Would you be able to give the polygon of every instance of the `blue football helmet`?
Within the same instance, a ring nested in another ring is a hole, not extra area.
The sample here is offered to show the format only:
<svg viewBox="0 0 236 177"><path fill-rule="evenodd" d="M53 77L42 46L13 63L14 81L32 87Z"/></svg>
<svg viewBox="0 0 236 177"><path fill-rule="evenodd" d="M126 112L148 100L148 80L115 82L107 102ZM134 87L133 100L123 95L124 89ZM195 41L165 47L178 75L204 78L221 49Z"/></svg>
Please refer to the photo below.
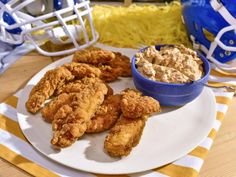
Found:
<svg viewBox="0 0 236 177"><path fill-rule="evenodd" d="M236 72L235 62L236 56L236 0L181 0L182 6L182 11L183 21L187 29L187 31L195 49L202 51L213 65L223 70L230 72Z"/></svg>

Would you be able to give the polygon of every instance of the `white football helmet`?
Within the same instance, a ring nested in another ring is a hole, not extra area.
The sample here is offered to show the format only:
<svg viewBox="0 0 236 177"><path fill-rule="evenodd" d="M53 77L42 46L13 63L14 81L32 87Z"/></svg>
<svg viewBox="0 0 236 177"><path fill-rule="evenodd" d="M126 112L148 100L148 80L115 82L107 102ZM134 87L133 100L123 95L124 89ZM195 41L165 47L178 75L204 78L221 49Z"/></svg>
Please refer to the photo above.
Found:
<svg viewBox="0 0 236 177"><path fill-rule="evenodd" d="M15 45L20 45L25 42L31 42L34 46L41 54L51 56L62 55L74 52L74 51L88 47L97 41L98 35L95 30L92 20L91 8L88 0L0 0L0 40L7 43ZM54 44L67 44L71 43L74 45L66 45L71 47L57 51L49 51L41 46L48 41L52 42Z"/></svg>

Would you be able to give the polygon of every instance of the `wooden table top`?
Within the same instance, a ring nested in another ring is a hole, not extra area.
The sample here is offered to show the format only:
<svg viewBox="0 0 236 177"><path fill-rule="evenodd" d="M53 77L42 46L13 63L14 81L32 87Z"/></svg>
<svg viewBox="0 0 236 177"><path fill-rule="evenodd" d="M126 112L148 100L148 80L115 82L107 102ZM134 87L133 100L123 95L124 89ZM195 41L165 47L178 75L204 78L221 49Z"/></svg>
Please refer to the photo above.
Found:
<svg viewBox="0 0 236 177"><path fill-rule="evenodd" d="M200 173L199 177L236 177L236 115L236 98L234 98L223 122L223 124L219 131L215 140L212 148L205 161ZM35 52L31 52L19 60L12 66L2 75L0 75L0 81L1 85L0 90L0 102L13 94L18 90L24 87L24 86L30 78L44 67L58 59L59 58L53 57L49 57L43 56ZM0 177L4 177L8 176L15 177L26 177L30 175L0 158Z"/></svg>

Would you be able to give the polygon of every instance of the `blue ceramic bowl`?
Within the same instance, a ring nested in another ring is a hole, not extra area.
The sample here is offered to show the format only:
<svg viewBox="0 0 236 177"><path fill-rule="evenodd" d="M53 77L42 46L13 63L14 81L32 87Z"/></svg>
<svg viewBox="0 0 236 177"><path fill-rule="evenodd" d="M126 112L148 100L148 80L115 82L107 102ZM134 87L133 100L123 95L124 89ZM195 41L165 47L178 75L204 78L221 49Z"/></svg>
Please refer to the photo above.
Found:
<svg viewBox="0 0 236 177"><path fill-rule="evenodd" d="M131 65L134 84L136 88L140 91L145 95L150 96L156 99L160 102L161 105L168 106L181 106L189 102L190 102L200 95L202 91L204 86L203 85L198 83L199 82L203 83L207 83L210 71L210 66L206 58L202 55L198 53L198 57L203 61L204 76L200 79L197 81L184 84L179 84L160 82L151 80L143 76L136 68L136 63L135 65L136 58L137 57L133 56ZM165 45L155 45L156 49L161 50L159 49ZM141 49L139 52L145 51L144 50L148 47ZM167 45L170 46L174 46L172 45Z"/></svg>

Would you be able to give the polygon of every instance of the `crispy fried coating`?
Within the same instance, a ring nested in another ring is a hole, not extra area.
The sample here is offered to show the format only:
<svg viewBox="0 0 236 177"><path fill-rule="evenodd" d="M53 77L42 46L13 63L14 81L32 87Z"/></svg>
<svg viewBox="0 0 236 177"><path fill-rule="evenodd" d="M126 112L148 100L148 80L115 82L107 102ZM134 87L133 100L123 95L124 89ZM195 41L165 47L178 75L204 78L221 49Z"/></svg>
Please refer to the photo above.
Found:
<svg viewBox="0 0 236 177"><path fill-rule="evenodd" d="M122 95L121 102L121 109L122 113L116 124L114 126L110 131L106 138L104 143L104 147L108 154L113 157L119 157L126 156L131 153L132 148L136 146L139 142L144 128L145 127L145 123L149 115L155 112L160 112L160 107L159 102L150 97L144 96L138 91L134 89L126 89L120 94Z"/></svg>
<svg viewBox="0 0 236 177"><path fill-rule="evenodd" d="M96 84L94 83L99 82L103 83L104 81L98 78L85 78L81 80L74 80L70 82L60 86L61 87L58 87L56 92L55 95L60 95L62 93L66 93L79 92L84 89L85 86L86 88L86 85ZM107 84L106 84L108 91L107 95L113 95L113 89Z"/></svg>
<svg viewBox="0 0 236 177"><path fill-rule="evenodd" d="M68 93L72 98L70 103L62 106L57 112L54 117L52 124L52 128L54 132L52 137L51 143L54 147L61 148L67 147L71 145L79 138L83 135L86 130L91 118L92 118L99 107L103 102L108 90L105 84L100 82L95 84L90 87L85 89L81 92L75 93Z"/></svg>
<svg viewBox="0 0 236 177"><path fill-rule="evenodd" d="M130 77L132 76L131 71L130 59L129 58L125 56L120 53L116 52L115 55L116 57L108 63L105 65L100 65L98 66L101 71L101 74L100 78L106 82L111 82L116 80L121 76L126 77Z"/></svg>
<svg viewBox="0 0 236 177"><path fill-rule="evenodd" d="M36 113L41 107L45 101L53 95L56 90L67 82L71 81L75 78L80 79L86 77L100 77L101 71L97 68L96 67L81 63L67 63L69 64L64 64L63 66L56 68L47 72L46 73L43 77L33 88L26 103L26 107L28 111L32 113Z"/></svg>
<svg viewBox="0 0 236 177"><path fill-rule="evenodd" d="M80 79L86 77L100 77L101 73L101 72L97 67L87 64L83 63L79 63L71 62L73 63L68 63L63 65L63 67L67 68L72 74L73 75L77 78L75 79Z"/></svg>
<svg viewBox="0 0 236 177"><path fill-rule="evenodd" d="M100 78L106 82L111 82L117 80L119 76L126 77L130 77L131 75L131 70L130 59L126 56L125 56L118 52L113 52L102 49L96 48L87 48L89 49L82 50L75 53L73 61L75 62L84 63L90 64L98 67L101 71L101 76Z"/></svg>
<svg viewBox="0 0 236 177"><path fill-rule="evenodd" d="M108 96L113 95L114 92L112 88L107 84L106 85L108 90L107 95Z"/></svg>
<svg viewBox="0 0 236 177"><path fill-rule="evenodd" d="M98 66L101 71L101 73L100 78L106 82L111 82L117 80L120 75L120 74L122 70L119 68L113 68L110 66L104 65L100 65L102 66Z"/></svg>
<svg viewBox="0 0 236 177"><path fill-rule="evenodd" d="M32 113L36 113L41 107L45 100L52 96L57 87L61 85L65 82L74 79L74 77L70 71L67 68L63 67L58 67L58 68L48 71L39 82L35 85L31 91L28 99L26 103L26 107L28 111Z"/></svg>
<svg viewBox="0 0 236 177"><path fill-rule="evenodd" d="M132 76L131 71L131 67L130 60L127 56L120 54L122 53L116 52L115 53L116 56L115 59L110 62L109 64L112 68L117 70L119 69L120 71L119 76L126 77L130 77Z"/></svg>
<svg viewBox="0 0 236 177"><path fill-rule="evenodd" d="M104 147L106 151L110 156L115 157L120 157L129 155L133 147L134 147L139 143L143 130L145 126L146 118L145 116L140 118L134 119L127 118L122 115L121 115L114 127L112 127L104 142Z"/></svg>
<svg viewBox="0 0 236 177"><path fill-rule="evenodd" d="M95 47L91 47L83 50L79 50L75 52L73 58L73 62L86 63L95 65L108 63L109 62L115 58L115 54L113 52L106 50Z"/></svg>
<svg viewBox="0 0 236 177"><path fill-rule="evenodd" d="M141 117L144 115L149 115L153 113L160 112L160 106L159 102L151 97L146 96L142 96L142 95L139 91L132 89L126 89L126 90L122 92L121 108L122 110L123 115L126 117L132 118L132 119Z"/></svg>
<svg viewBox="0 0 236 177"><path fill-rule="evenodd" d="M103 103L97 111L95 115L91 120L91 122L86 131L86 133L95 133L102 132L109 129L115 124L121 113L120 103L121 99L121 95L119 94L115 95L111 95L105 98L104 102Z"/></svg>
<svg viewBox="0 0 236 177"><path fill-rule="evenodd" d="M74 93L83 92L84 89L87 89L92 87L98 83L98 82L103 83L103 81L98 78L89 78L85 77L84 79L72 81L62 86L57 89L57 94L58 96L51 101L46 105L45 105L41 111L42 116L45 120L46 121L50 123L53 121L54 117L54 116L60 107L62 107L62 106L70 103L72 98L71 97L69 94L65 94L68 93ZM113 91L111 87L109 85L105 84L107 88L107 96L112 95L113 95Z"/></svg>
<svg viewBox="0 0 236 177"><path fill-rule="evenodd" d="M80 80L74 80L68 83L66 83L60 87L58 87L56 94L57 95L62 94L60 93L65 93L80 92L84 90L84 89L92 86L96 84L97 83L102 83L104 82L100 79L95 77L93 78L86 77Z"/></svg>
<svg viewBox="0 0 236 177"><path fill-rule="evenodd" d="M53 121L54 117L54 116L57 112L59 109L60 108L64 105L68 104L72 101L72 97L69 94L63 93L61 94L57 97L51 101L45 106L43 108L41 111L42 116L44 119L46 121L50 123Z"/></svg>

